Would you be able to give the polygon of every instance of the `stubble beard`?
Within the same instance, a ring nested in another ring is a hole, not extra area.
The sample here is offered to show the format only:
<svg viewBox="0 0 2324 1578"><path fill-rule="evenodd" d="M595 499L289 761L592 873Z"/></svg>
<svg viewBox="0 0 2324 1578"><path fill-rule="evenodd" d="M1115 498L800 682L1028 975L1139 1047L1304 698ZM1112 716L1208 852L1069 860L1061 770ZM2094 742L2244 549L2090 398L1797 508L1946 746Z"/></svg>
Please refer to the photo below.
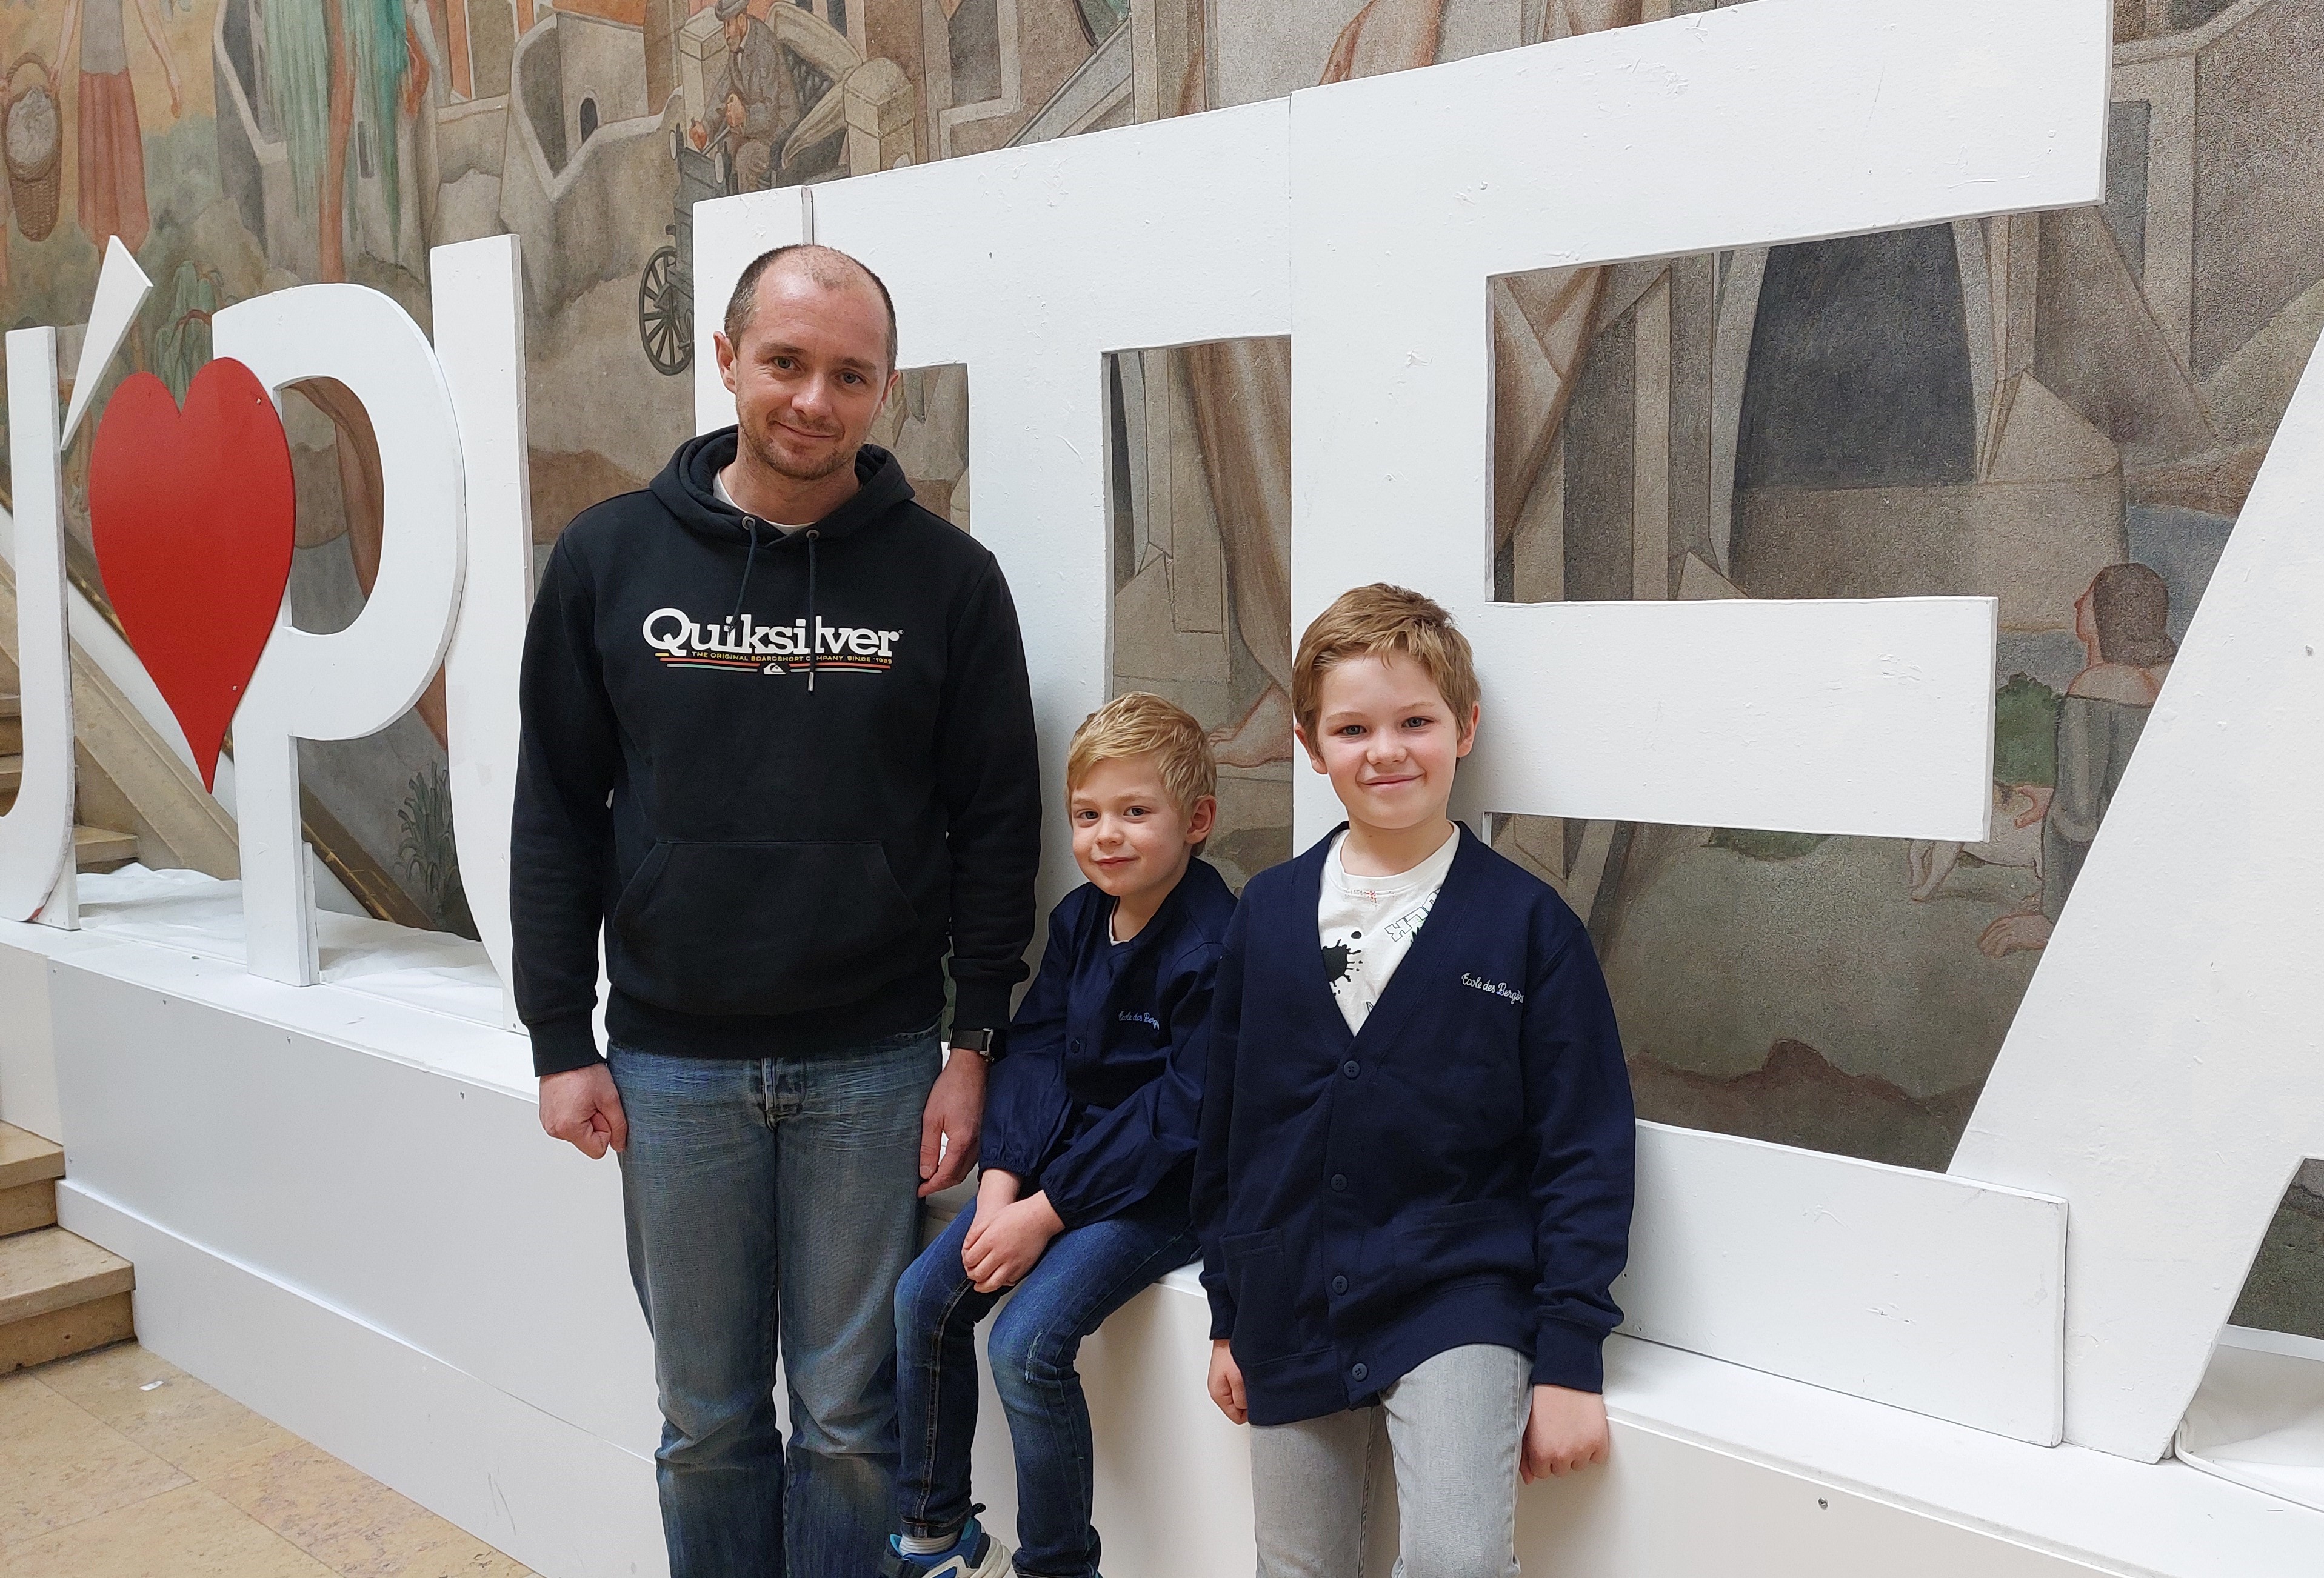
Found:
<svg viewBox="0 0 2324 1578"><path fill-rule="evenodd" d="M825 461L811 465L803 465L788 460L757 433L746 425L739 428L742 442L757 463L776 473L794 482L811 482L824 480L855 460L856 449L839 448Z"/></svg>

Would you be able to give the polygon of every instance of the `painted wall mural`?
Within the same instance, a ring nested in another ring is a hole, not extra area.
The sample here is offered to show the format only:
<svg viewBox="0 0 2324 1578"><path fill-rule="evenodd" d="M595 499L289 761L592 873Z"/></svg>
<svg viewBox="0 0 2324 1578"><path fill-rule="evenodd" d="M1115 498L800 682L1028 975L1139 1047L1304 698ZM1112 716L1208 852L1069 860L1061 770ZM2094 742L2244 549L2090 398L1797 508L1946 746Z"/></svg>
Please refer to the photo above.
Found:
<svg viewBox="0 0 2324 1578"><path fill-rule="evenodd" d="M1549 271L1494 281L1496 572L1504 600L1989 593L2001 599L1993 836L1979 845L1916 844L1726 829L1497 818L1496 841L1555 883L1590 922L1614 982L1646 1115L1926 1168L1949 1158L2324 318L2324 146L2303 133L2324 66L2324 0L2118 0L2108 194L2103 206L1741 252ZM220 307L299 280L350 280L387 291L425 325L428 247L505 230L524 238L531 500L540 548L589 502L644 482L689 428L695 299L688 216L696 202L1268 98L1297 88L1711 8L1702 0L0 0L0 145L7 168L0 288L9 325L72 321L85 312L106 236L119 234L159 286L110 377L151 371L182 399ZM1108 359L1116 687L1161 689L1213 727L1223 770L1214 857L1235 882L1290 853L1289 346L1281 340L1129 350ZM472 932L451 844L441 682L406 719L372 739L302 746L309 837L369 908L408 923ZM298 499L292 603L307 628L342 628L360 608L379 566L380 473L367 419L344 388L312 382L286 410ZM881 427L926 501L973 530L965 369L916 370ZM2324 1336L2324 1163L2295 1179L2246 1292L2241 1318ZM75 581L101 603L86 508L90 424L66 460Z"/></svg>

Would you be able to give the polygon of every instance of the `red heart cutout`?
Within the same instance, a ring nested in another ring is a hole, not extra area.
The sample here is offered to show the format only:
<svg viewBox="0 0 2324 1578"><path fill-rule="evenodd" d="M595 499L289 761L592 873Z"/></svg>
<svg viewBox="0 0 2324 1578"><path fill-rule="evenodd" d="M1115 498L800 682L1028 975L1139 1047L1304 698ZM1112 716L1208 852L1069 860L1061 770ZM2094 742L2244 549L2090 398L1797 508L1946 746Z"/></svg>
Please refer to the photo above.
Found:
<svg viewBox="0 0 2324 1578"><path fill-rule="evenodd" d="M164 382L149 372L134 373L113 392L97 429L90 461L88 493L93 543L106 590L126 636L185 732L207 788L212 787L221 743L277 620L290 573L295 540L295 491L286 432L263 383L244 363L222 358L203 364L191 382L182 413Z"/></svg>

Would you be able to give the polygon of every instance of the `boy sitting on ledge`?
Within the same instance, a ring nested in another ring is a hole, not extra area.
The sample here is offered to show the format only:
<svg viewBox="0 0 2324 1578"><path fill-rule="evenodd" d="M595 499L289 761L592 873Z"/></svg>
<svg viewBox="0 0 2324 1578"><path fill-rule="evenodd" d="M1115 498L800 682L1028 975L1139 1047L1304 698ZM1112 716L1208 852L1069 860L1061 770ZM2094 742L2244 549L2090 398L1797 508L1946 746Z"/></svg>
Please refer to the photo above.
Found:
<svg viewBox="0 0 2324 1578"><path fill-rule="evenodd" d="M1007 1578L1011 1553L980 1528L970 1497L970 1455L978 1403L973 1328L1012 1286L1017 1291L989 1335L993 1379L1010 1426L1019 1483L1017 1573L1047 1578L1095 1578L1101 1544L1093 1526L1092 1427L1074 1363L1080 1342L1140 1289L1195 1255L1187 1203L1199 1099L1198 1032L1209 1012L1213 975L1235 901L1216 870L1196 857L1215 820L1215 773L1206 735L1194 718L1157 695L1132 692L1089 716L1071 740L1066 773L1074 858L1087 880L1054 910L1040 970L1013 1020L991 1078L978 1197L904 1274L896 1294L902 1459L897 1482L900 1534L882 1570L892 1578Z"/></svg>
<svg viewBox="0 0 2324 1578"><path fill-rule="evenodd" d="M1252 878L1228 936L1216 988L1194 1195L1213 1316L1211 1394L1231 1420L1250 1422L1259 1578L1335 1578L1363 1572L1370 1446L1383 1427L1393 1454L1401 1545L1397 1571L1416 1578L1503 1578L1513 1573L1517 1482L1601 1461L1608 1445L1600 1345L1619 1317L1608 1289L1626 1260L1635 1142L1631 1097L1612 1009L1587 931L1553 890L1446 819L1456 763L1473 745L1480 694L1469 647L1441 606L1407 590L1377 584L1346 592L1307 629L1293 667L1296 736L1346 810L1349 821L1299 858Z"/></svg>

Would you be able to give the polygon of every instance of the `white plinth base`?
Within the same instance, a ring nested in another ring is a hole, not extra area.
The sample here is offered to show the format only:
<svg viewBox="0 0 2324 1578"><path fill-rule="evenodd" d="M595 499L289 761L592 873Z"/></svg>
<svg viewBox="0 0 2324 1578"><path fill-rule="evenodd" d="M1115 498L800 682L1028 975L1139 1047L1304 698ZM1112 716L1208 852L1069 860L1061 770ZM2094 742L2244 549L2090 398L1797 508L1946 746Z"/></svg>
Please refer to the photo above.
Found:
<svg viewBox="0 0 2324 1578"><path fill-rule="evenodd" d="M12 998L46 991L70 1174L60 1205L67 1225L137 1262L139 1330L154 1350L554 1578L663 1572L650 1457L658 1433L649 1349L623 1266L617 1173L540 1135L519 1041L493 1026L344 983L283 988L180 941L0 923ZM2205 1578L2310 1578L2324 1544L2324 1516L2175 1464L2144 1465L2073 1447L2046 1449L1643 1342L1616 1338L1608 1355L1616 1454L1607 1469L1521 1493L1520 1552L1530 1577L1766 1578L2041 1578L2092 1571ZM1207 1316L1185 1271L1138 1298L1087 1345L1084 1366L1098 1431L1099 1515L1110 1578L1178 1578L1251 1571L1246 1446L1203 1397ZM1015 1505L999 1409L988 1407L980 1436L977 1494L1005 1534ZM10 1001L0 1011L19 1025L37 1021L42 1005Z"/></svg>

